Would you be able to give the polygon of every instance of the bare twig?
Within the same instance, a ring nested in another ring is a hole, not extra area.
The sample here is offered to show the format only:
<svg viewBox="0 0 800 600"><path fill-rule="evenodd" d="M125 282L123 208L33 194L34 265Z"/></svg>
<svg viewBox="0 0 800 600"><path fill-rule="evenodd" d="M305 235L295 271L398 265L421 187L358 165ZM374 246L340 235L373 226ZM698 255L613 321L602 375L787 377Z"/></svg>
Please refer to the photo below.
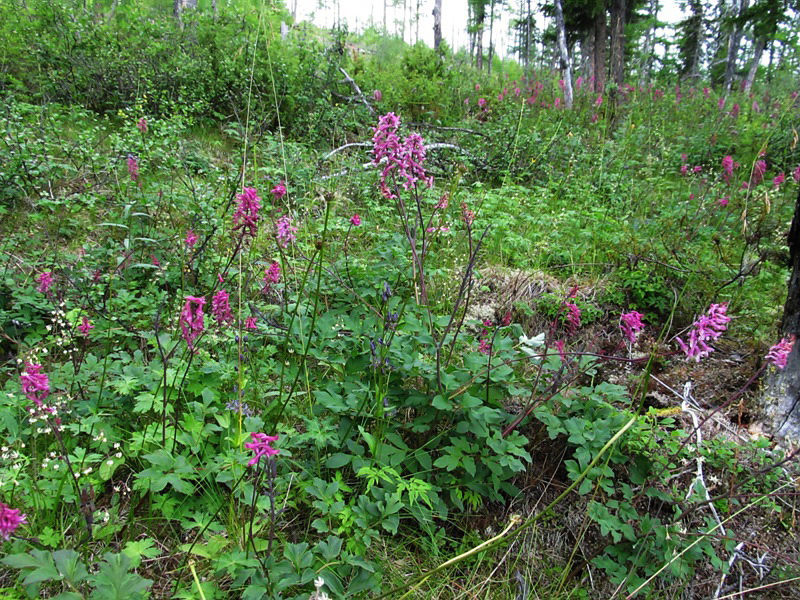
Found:
<svg viewBox="0 0 800 600"><path fill-rule="evenodd" d="M357 98L364 104L371 114L375 114L375 108L369 103L357 84L349 75L344 69L340 67L339 70L344 76L345 78L344 82L350 85L355 93Z"/></svg>

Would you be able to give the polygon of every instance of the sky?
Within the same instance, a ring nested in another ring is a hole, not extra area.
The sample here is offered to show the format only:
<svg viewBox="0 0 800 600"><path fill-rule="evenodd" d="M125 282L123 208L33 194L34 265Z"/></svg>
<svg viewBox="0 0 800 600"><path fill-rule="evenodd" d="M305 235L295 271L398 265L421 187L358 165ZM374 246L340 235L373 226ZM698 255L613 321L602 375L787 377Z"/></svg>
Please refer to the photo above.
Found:
<svg viewBox="0 0 800 600"><path fill-rule="evenodd" d="M379 27L383 25L384 0L300 0L283 0L290 11L296 10L297 21L308 20L321 27L329 28L336 25L338 14L351 31L361 31L372 23ZM442 35L454 50L468 45L466 28L467 18L467 0L442 0ZM435 0L405 0L412 17L416 12L418 2L420 18L418 32L419 38L429 46L433 45L433 21L432 12ZM519 10L520 0L509 0L506 4L512 7L500 9L495 22L496 47L502 57L502 49L508 47L510 41L509 24L515 15L511 12ZM677 0L662 0L658 18L669 23L674 23L682 19L682 11ZM402 0L399 7L388 7L387 24L389 31L394 31L395 23L402 19ZM405 39L411 43L417 40L417 26L406 27ZM537 28L543 28L545 19L540 13L537 18ZM484 44L488 49L488 30L484 39ZM531 0L531 6L536 6L539 0ZM392 0L387 0L387 4L392 4Z"/></svg>

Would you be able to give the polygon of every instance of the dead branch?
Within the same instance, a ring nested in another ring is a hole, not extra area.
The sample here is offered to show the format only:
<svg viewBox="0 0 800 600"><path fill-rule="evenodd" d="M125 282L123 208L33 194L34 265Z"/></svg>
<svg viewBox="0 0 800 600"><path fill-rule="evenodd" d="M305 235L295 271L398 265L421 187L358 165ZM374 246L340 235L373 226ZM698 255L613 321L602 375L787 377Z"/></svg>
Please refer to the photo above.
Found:
<svg viewBox="0 0 800 600"><path fill-rule="evenodd" d="M345 78L344 83L349 84L352 88L356 96L367 108L371 114L375 114L375 110L370 103L369 103L357 84L349 75L343 68L339 67L339 71L343 74Z"/></svg>

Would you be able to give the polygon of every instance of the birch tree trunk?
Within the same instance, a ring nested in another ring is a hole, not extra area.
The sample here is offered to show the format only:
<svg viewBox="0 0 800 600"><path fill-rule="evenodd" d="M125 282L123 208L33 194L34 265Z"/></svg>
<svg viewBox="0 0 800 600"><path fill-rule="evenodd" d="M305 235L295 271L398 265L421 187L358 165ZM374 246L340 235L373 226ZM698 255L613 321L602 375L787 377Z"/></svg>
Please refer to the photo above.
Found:
<svg viewBox="0 0 800 600"><path fill-rule="evenodd" d="M442 40L441 22L442 0L435 0L433 12L434 22L433 28L434 40L434 50L438 51Z"/></svg>
<svg viewBox="0 0 800 600"><path fill-rule="evenodd" d="M724 89L726 93L730 92L733 82L741 39L742 33L742 29L735 23L729 37L724 80ZM744 11L748 9L749 0L740 0L737 11L736 0L734 0L734 9L737 13L737 16L741 16Z"/></svg>
<svg viewBox="0 0 800 600"><path fill-rule="evenodd" d="M753 58L744 84L744 91L748 93L752 85L767 42L766 37L758 37L755 42Z"/></svg>
<svg viewBox="0 0 800 600"><path fill-rule="evenodd" d="M565 105L568 109L572 108L573 102L572 77L569 54L567 48L565 27L563 11L561 0L554 0L556 22L557 34L557 41L559 50L561 71L564 82L564 95Z"/></svg>
<svg viewBox="0 0 800 600"><path fill-rule="evenodd" d="M611 16L612 29L611 36L611 78L618 87L622 86L624 78L624 54L625 38L624 33L626 0L613 0Z"/></svg>
<svg viewBox="0 0 800 600"><path fill-rule="evenodd" d="M490 33L489 42L488 71L488 75L491 76L492 68L494 46L493 43L493 34L494 16L495 0L491 0L490 19Z"/></svg>

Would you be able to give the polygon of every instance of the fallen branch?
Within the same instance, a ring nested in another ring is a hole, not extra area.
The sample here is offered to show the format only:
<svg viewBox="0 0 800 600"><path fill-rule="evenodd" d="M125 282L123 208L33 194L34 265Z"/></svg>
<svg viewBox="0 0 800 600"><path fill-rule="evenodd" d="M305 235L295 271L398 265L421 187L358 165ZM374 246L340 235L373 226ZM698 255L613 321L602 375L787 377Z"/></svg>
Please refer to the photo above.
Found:
<svg viewBox="0 0 800 600"><path fill-rule="evenodd" d="M344 83L349 84L352 88L356 96L367 108L371 114L375 114L375 110L372 106L367 100L363 93L360 89L358 85L349 75L344 69L340 67L339 70L343 74L345 78Z"/></svg>
<svg viewBox="0 0 800 600"><path fill-rule="evenodd" d="M339 152L351 147L372 147L373 144L370 142L352 142L339 147L331 151L322 157L321 161L326 161Z"/></svg>

